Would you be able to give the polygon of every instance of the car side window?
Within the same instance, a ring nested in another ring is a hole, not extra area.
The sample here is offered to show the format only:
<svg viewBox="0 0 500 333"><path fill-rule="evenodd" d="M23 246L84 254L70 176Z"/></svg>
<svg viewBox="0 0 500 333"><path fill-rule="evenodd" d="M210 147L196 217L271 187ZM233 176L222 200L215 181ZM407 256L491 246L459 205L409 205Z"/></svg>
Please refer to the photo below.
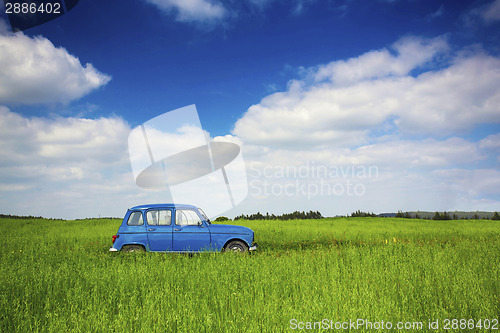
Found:
<svg viewBox="0 0 500 333"><path fill-rule="evenodd" d="M198 215L195 211L191 210L186 210L182 209L182 210L178 209L177 211L176 209L176 225L186 226L187 225L197 225L202 222L201 221L200 217Z"/></svg>
<svg viewBox="0 0 500 333"><path fill-rule="evenodd" d="M149 212L148 210L146 217L148 225L167 225L165 226L171 225L171 216L172 212L169 210L150 210Z"/></svg>
<svg viewBox="0 0 500 333"><path fill-rule="evenodd" d="M128 225L133 226L139 226L144 224L142 214L142 212L138 211L136 211L131 213L127 222Z"/></svg>

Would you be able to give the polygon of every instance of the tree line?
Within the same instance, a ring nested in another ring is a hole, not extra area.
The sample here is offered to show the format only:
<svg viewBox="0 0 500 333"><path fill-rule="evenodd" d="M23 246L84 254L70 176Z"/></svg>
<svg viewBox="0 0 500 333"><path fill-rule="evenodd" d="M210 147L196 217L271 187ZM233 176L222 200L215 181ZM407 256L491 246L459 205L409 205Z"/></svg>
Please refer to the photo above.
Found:
<svg viewBox="0 0 500 333"><path fill-rule="evenodd" d="M356 212L351 213L351 217L377 217L379 216L373 213L362 212L361 210L357 210Z"/></svg>
<svg viewBox="0 0 500 333"><path fill-rule="evenodd" d="M365 212L358 210L345 217L390 217L411 219L444 220L478 219L500 220L500 216L498 212L445 212L428 212L424 211L420 212L408 212L398 211L398 213L387 213L377 214Z"/></svg>
<svg viewBox="0 0 500 333"><path fill-rule="evenodd" d="M417 213L413 214L406 212L404 213L400 211L394 216L397 218L410 218L421 219L444 220L448 220L471 219L483 219L500 220L500 215L496 212L489 216L485 215L484 213L480 215L476 212L475 213L451 212L449 213L445 211L443 212L435 212L432 217L428 216L421 216Z"/></svg>
<svg viewBox="0 0 500 333"><path fill-rule="evenodd" d="M302 211L296 211L292 213L286 213L279 215L271 214L267 213L264 215L259 212L255 214L247 215L243 214L234 218L235 221L240 219L253 220L284 220L307 219L319 219L324 218L319 211L312 211L312 210L308 212Z"/></svg>
<svg viewBox="0 0 500 333"><path fill-rule="evenodd" d="M41 216L22 216L16 215L4 214L0 214L0 218L13 219L45 219Z"/></svg>

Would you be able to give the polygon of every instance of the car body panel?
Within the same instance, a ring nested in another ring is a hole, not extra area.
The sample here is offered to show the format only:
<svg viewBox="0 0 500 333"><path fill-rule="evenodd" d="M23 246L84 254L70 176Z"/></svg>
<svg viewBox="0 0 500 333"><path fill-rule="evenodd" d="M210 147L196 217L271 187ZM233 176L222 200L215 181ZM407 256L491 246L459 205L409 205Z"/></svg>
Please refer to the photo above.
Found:
<svg viewBox="0 0 500 333"><path fill-rule="evenodd" d="M141 245L145 247L148 243L146 228L146 224L138 225L128 225L127 222L132 214L135 212L143 214L138 210L128 210L121 224L117 233L118 237L113 245L114 249L120 250L123 245Z"/></svg>
<svg viewBox="0 0 500 333"><path fill-rule="evenodd" d="M254 239L254 235L253 231L249 228L244 227L240 226L230 225L221 225L211 224L210 227L212 247L220 251L229 241L234 240L239 240L245 242L249 248L251 247Z"/></svg>
<svg viewBox="0 0 500 333"><path fill-rule="evenodd" d="M171 251L173 248L173 238L172 225L168 226L148 226L147 230L147 234L149 243L149 247L150 251Z"/></svg>
<svg viewBox="0 0 500 333"><path fill-rule="evenodd" d="M196 252L211 249L211 235L208 227L203 225L199 226L197 225L177 226L177 224L174 228L173 237L173 251L181 251Z"/></svg>

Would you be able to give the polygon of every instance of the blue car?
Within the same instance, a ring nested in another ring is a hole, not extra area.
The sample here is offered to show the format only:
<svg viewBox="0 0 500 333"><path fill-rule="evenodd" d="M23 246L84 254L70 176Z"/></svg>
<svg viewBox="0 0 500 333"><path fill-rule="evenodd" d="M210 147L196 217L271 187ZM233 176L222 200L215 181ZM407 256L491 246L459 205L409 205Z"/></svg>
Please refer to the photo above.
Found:
<svg viewBox="0 0 500 333"><path fill-rule="evenodd" d="M241 252L253 251L257 249L257 244L254 244L254 231L246 227L230 225L212 224L203 211L192 205L168 204L153 204L137 206L130 208L125 215L117 234L113 236L113 245L108 251L139 252L149 251L154 252L185 252L190 253L208 251L218 251Z"/></svg>

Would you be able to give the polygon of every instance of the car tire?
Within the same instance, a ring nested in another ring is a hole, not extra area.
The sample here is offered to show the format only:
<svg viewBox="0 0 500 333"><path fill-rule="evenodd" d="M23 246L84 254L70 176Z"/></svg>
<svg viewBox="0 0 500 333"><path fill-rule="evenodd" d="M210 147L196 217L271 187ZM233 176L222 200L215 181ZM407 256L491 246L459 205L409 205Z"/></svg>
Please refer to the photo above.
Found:
<svg viewBox="0 0 500 333"><path fill-rule="evenodd" d="M224 252L243 253L247 253L248 251L248 246L244 243L240 241L234 240L235 241L231 241L225 246L224 251Z"/></svg>
<svg viewBox="0 0 500 333"><path fill-rule="evenodd" d="M143 246L139 245L126 245L122 247L122 252L128 253L139 252L145 252L145 248Z"/></svg>

